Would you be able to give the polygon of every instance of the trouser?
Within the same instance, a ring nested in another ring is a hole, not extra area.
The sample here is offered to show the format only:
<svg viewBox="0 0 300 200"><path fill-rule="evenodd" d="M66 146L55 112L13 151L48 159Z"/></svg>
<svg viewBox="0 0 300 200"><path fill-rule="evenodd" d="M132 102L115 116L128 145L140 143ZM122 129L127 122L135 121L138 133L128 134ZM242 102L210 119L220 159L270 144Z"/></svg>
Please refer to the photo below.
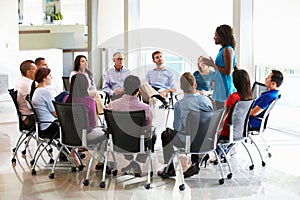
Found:
<svg viewBox="0 0 300 200"><path fill-rule="evenodd" d="M186 147L185 146L185 141L183 141L181 140L176 132L177 131L171 130L173 129L168 129L168 131L167 131L161 135L162 142L163 146L163 150L164 164L168 164L169 161L174 153L174 149L173 146L180 148ZM192 154L191 157L191 162L194 163L200 163L200 156L197 154Z"/></svg>

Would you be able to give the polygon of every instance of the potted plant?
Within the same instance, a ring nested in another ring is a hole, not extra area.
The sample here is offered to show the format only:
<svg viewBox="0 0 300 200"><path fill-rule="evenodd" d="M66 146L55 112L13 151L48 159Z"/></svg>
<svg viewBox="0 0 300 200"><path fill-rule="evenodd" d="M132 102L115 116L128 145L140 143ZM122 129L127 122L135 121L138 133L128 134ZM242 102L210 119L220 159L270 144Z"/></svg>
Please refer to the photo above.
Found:
<svg viewBox="0 0 300 200"><path fill-rule="evenodd" d="M61 12L59 12L51 15L53 20L53 23L56 24L61 24L61 20L63 20L63 14L62 16Z"/></svg>

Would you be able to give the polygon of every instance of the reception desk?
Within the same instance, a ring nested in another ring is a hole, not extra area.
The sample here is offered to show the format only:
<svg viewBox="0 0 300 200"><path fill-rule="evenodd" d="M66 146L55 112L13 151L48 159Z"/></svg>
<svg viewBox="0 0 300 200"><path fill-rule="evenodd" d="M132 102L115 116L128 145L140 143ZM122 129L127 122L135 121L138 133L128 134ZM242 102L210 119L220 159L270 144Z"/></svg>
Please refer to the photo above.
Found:
<svg viewBox="0 0 300 200"><path fill-rule="evenodd" d="M20 50L43 49L53 48L64 49L79 49L86 48L87 44L87 27L84 25L58 25L48 24L50 25L27 26L19 25L19 46Z"/></svg>

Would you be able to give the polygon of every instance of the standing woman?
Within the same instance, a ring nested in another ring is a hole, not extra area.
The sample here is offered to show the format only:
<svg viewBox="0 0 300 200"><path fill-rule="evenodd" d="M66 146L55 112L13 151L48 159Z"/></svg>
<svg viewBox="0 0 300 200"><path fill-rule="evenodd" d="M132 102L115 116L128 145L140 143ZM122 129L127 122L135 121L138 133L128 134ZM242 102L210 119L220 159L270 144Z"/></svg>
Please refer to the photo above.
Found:
<svg viewBox="0 0 300 200"><path fill-rule="evenodd" d="M70 74L70 84L72 76L78 73L81 73L85 75L88 81L88 92L91 97L95 100L96 104L97 114L102 114L103 112L104 104L100 96L96 90L96 86L92 72L86 67L88 67L88 63L87 58L83 55L78 55L75 59L74 63L74 67L73 70Z"/></svg>
<svg viewBox="0 0 300 200"><path fill-rule="evenodd" d="M236 42L233 33L233 29L228 25L222 25L216 28L214 39L216 45L220 45L222 46L214 62L210 56L210 59L204 58L204 62L209 66L214 67L216 71L216 75L215 79L214 90L212 98L215 100L217 109L224 108L224 103L230 94L236 91L236 90L233 84L232 76L232 72L236 64L235 54L234 50Z"/></svg>
<svg viewBox="0 0 300 200"><path fill-rule="evenodd" d="M32 104L36 112L37 116L40 121L47 121L54 122L57 118L57 114L56 114L54 106L52 102L53 98L52 92L51 91L47 86L51 84L51 80L52 78L50 72L52 71L48 68L40 68L36 71L34 81L32 82L30 94L30 99L32 100ZM40 126L40 131L39 135L42 137L51 138L55 137L56 138L60 137L59 136L59 127L57 123L41 123Z"/></svg>

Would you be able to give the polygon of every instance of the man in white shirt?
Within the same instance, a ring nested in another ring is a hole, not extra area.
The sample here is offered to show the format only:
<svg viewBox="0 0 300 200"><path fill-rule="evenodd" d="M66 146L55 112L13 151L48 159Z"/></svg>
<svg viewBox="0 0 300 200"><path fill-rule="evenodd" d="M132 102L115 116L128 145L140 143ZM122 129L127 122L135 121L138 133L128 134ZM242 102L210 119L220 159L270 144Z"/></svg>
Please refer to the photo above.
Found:
<svg viewBox="0 0 300 200"><path fill-rule="evenodd" d="M21 76L19 80L16 84L15 89L18 90L17 101L19 105L19 110L22 115L29 115L33 114L26 100L26 95L30 93L32 83L33 83L34 78L36 69L37 69L35 63L31 60L26 60L21 63L20 68ZM27 126L30 126L32 122L33 118L27 117L23 117L24 124ZM34 124L34 120L33 122L32 126Z"/></svg>

